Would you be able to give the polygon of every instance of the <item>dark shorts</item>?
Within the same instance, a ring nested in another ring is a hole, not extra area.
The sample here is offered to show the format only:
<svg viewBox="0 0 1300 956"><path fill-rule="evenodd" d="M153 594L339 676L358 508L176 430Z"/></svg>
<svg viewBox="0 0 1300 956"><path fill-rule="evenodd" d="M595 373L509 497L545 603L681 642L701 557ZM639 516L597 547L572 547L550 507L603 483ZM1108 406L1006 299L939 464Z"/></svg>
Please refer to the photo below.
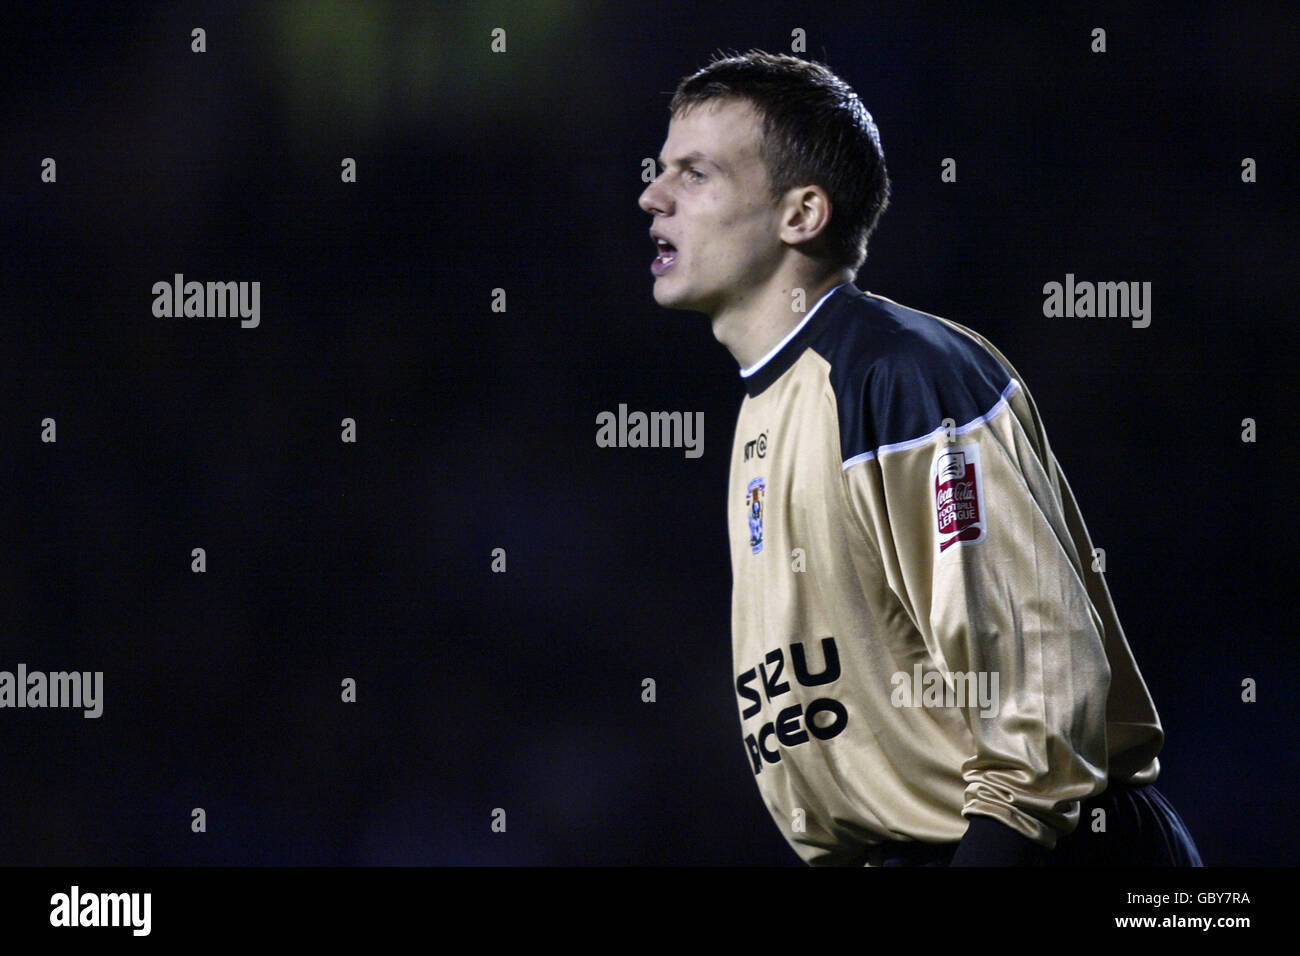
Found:
<svg viewBox="0 0 1300 956"><path fill-rule="evenodd" d="M1044 851L1042 865L1052 867L1080 867L1203 866L1193 838L1172 805L1152 784L1137 786L1113 782L1103 793L1082 802L1079 824L1073 833L1059 839L1055 851ZM899 842L882 844L871 853L871 863L884 866L947 866L956 850L958 843L933 844ZM1104 811L1105 831L1093 831L1097 808Z"/></svg>

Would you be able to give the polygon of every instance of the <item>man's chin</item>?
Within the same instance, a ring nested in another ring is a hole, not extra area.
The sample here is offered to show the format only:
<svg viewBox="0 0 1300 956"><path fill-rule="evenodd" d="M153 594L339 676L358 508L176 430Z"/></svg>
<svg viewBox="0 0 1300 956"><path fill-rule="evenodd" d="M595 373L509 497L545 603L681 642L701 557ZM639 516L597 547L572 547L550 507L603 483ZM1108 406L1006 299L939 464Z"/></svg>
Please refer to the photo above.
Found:
<svg viewBox="0 0 1300 956"><path fill-rule="evenodd" d="M695 299L683 291L671 289L662 279L657 279L653 288L653 296L658 305L667 309L685 311L703 312L704 310Z"/></svg>
<svg viewBox="0 0 1300 956"><path fill-rule="evenodd" d="M674 309L679 308L677 303L682 298L680 294L666 288L662 280L656 280L653 286L653 296L657 304L663 308Z"/></svg>

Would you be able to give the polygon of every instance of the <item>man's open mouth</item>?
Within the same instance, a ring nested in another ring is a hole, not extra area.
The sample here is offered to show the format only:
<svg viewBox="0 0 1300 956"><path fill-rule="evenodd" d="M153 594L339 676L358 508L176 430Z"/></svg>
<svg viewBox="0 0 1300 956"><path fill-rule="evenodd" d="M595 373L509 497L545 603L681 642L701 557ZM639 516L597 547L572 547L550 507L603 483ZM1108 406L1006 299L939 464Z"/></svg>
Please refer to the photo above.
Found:
<svg viewBox="0 0 1300 956"><path fill-rule="evenodd" d="M672 267L677 257L677 249L673 244L661 238L655 238L658 254L651 264L652 273L657 276L662 275Z"/></svg>

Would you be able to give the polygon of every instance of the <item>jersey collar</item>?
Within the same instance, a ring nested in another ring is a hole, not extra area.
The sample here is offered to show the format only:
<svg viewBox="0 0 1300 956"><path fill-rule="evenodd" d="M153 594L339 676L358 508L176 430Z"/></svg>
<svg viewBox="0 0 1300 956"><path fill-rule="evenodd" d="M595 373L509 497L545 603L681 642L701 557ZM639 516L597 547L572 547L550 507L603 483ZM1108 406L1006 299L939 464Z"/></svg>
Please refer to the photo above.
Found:
<svg viewBox="0 0 1300 956"><path fill-rule="evenodd" d="M834 307L843 296L837 297L835 302L827 302L843 290L847 293L858 291L851 283L846 282L836 286L823 295L801 321L757 363L740 371L748 396L755 397L773 383L792 366L823 324L820 320L814 324L813 319L820 313L825 317L835 311Z"/></svg>

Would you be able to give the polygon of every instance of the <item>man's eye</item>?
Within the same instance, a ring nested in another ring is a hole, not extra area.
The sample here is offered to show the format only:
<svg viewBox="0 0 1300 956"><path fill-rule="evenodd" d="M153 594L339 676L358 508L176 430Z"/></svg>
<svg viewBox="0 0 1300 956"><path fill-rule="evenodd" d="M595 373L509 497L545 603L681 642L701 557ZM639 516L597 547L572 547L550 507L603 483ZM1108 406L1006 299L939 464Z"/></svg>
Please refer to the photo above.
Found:
<svg viewBox="0 0 1300 956"><path fill-rule="evenodd" d="M688 169L688 176L694 181L703 181L706 177L704 173L700 170L692 167Z"/></svg>

